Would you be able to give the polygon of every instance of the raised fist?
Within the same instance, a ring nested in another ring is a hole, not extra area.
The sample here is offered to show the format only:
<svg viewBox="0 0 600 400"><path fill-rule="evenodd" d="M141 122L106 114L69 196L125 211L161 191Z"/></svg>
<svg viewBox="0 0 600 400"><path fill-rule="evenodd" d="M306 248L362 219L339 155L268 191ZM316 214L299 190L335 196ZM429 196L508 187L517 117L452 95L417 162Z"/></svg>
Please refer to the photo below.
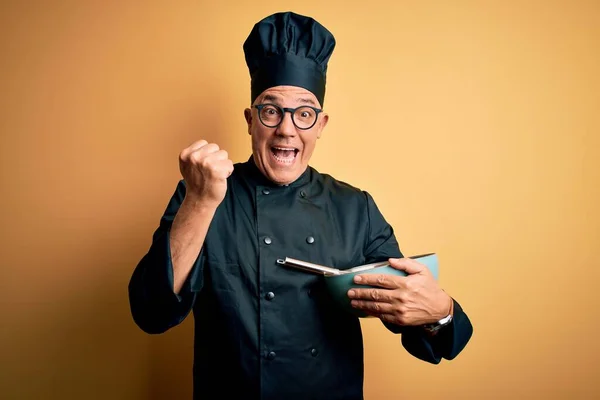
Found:
<svg viewBox="0 0 600 400"><path fill-rule="evenodd" d="M228 154L225 150L221 150L217 144L209 143L205 140L199 140L182 151L179 156L179 163L180 171L186 184L186 196L202 203L207 206L216 207L221 203L225 196L227 189L227 179L233 171L233 162L229 159Z"/></svg>

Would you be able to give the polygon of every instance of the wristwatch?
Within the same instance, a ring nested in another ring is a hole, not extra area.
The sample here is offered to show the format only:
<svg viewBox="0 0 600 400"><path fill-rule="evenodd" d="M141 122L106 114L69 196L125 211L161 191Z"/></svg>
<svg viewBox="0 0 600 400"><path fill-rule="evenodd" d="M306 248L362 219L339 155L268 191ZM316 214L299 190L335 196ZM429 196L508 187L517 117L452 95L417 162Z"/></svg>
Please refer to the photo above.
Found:
<svg viewBox="0 0 600 400"><path fill-rule="evenodd" d="M423 329L430 334L434 334L436 333L445 326L446 326L452 322L453 316L454 315L450 314L449 315L445 317L434 323L430 324L423 325Z"/></svg>

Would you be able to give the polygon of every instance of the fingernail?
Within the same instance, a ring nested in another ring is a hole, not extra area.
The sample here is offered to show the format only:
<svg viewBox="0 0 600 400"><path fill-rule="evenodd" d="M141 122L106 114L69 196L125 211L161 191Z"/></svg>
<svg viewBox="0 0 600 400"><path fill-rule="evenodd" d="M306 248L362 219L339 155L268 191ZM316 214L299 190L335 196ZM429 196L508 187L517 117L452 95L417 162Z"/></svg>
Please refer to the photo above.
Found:
<svg viewBox="0 0 600 400"><path fill-rule="evenodd" d="M355 292L354 290L350 290L348 293L349 298L350 297L354 297L355 296Z"/></svg>
<svg viewBox="0 0 600 400"><path fill-rule="evenodd" d="M357 283L362 281L362 277L359 275L358 275L354 277L354 281L357 282Z"/></svg>

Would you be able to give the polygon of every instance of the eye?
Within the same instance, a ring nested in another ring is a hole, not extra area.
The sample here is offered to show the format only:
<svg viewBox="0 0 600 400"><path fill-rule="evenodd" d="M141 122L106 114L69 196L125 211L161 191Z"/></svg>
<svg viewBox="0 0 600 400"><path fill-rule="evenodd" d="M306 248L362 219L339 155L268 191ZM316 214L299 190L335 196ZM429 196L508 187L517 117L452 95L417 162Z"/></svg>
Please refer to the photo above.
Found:
<svg viewBox="0 0 600 400"><path fill-rule="evenodd" d="M303 108L298 109L295 114L297 118L304 120L310 120L314 119L315 114L313 110L311 108L305 107L301 107Z"/></svg>
<svg viewBox="0 0 600 400"><path fill-rule="evenodd" d="M272 105L267 105L262 108L262 109L260 113L261 117L268 120L273 121L278 120L276 119L280 118L281 112L278 108Z"/></svg>

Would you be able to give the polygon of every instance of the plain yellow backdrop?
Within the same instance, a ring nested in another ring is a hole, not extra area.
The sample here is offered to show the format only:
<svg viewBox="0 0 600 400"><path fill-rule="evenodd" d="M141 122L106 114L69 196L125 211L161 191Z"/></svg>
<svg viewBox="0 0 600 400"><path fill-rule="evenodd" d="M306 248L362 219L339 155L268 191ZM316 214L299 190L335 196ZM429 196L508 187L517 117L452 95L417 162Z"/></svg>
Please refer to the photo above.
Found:
<svg viewBox="0 0 600 400"><path fill-rule="evenodd" d="M162 336L148 336L135 327L128 310L127 284L133 268L149 246L152 233L180 176L176 159L180 150L201 137L226 147L234 161L246 161L251 151L242 111L250 102L250 85L241 45L255 22L273 12L290 10L313 16L331 30L339 43L330 61L325 106L331 120L315 149L313 167L371 192L396 233L405 255L436 251L441 259L440 284L463 305L474 325L474 337L458 359L433 366L407 355L398 339L375 320L365 321L366 399L588 399L600 397L597 359L600 355L598 335L600 214L600 4L596 1L307 1L297 2L241 1L153 1L149 2L55 1L2 2L0 13L0 104L2 209L0 299L0 392L3 399L191 399L192 318Z"/></svg>

